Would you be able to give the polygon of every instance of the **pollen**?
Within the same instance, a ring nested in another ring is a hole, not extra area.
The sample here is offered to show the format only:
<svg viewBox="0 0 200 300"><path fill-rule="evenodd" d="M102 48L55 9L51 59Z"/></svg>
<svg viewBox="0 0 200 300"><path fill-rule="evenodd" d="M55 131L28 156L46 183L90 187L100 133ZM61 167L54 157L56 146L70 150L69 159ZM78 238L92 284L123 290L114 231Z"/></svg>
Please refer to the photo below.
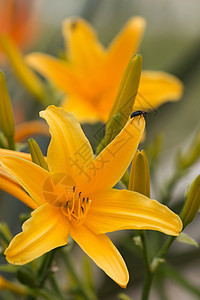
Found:
<svg viewBox="0 0 200 300"><path fill-rule="evenodd" d="M84 196L80 190L79 192L75 186L72 188L71 189L71 193L68 193L67 201L66 202L61 208L62 213L73 223L76 227L82 225L84 221L89 209L90 205L91 205L91 201L89 198L89 197Z"/></svg>

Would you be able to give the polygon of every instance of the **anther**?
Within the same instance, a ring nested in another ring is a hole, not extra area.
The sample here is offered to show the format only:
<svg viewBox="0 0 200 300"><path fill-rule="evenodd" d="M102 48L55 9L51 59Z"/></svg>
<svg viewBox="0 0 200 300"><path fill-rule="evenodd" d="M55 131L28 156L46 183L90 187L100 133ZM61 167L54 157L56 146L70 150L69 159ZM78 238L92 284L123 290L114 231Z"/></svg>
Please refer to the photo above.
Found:
<svg viewBox="0 0 200 300"><path fill-rule="evenodd" d="M82 202L84 205L85 199L85 197L84 196Z"/></svg>

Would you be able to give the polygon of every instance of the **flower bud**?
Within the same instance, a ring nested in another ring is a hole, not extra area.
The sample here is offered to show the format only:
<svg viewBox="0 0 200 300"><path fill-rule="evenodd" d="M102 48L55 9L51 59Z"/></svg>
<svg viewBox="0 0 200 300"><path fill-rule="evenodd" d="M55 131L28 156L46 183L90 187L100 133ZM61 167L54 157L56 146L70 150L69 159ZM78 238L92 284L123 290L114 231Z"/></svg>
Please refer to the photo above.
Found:
<svg viewBox="0 0 200 300"><path fill-rule="evenodd" d="M119 87L118 92L111 110L106 124L106 131L105 136L98 147L96 152L97 154L101 152L103 148L107 146L123 128L127 122L132 111L134 103L137 93L140 80L142 64L142 55L134 55L131 59L127 67Z"/></svg>
<svg viewBox="0 0 200 300"><path fill-rule="evenodd" d="M182 220L184 228L190 223L192 222L199 210L200 206L200 174L192 183L188 194L182 211L180 214L180 216Z"/></svg>
<svg viewBox="0 0 200 300"><path fill-rule="evenodd" d="M28 140L28 145L29 149L32 159L33 163L37 164L38 165L46 170L48 170L48 167L41 150L39 146L36 141L32 138Z"/></svg>
<svg viewBox="0 0 200 300"><path fill-rule="evenodd" d="M150 178L148 162L145 152L142 149L141 153L138 149L134 157L131 168L129 184L129 190L135 191L140 193L148 197L150 197Z"/></svg>
<svg viewBox="0 0 200 300"><path fill-rule="evenodd" d="M7 139L9 148L14 149L14 133L15 131L14 122L12 110L11 102L8 91L5 78L3 73L4 72L0 71L0 127L3 133Z"/></svg>

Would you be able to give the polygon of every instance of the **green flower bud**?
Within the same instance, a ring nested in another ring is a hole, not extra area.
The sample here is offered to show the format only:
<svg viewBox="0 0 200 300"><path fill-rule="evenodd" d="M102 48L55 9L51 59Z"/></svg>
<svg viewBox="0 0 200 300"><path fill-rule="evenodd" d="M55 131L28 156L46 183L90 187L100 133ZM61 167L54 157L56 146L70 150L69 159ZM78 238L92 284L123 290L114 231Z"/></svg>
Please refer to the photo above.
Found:
<svg viewBox="0 0 200 300"><path fill-rule="evenodd" d="M182 211L180 214L181 220L182 218L183 226L185 227L190 223L192 222L199 210L200 206L200 174L192 183L190 189L185 203Z"/></svg>
<svg viewBox="0 0 200 300"><path fill-rule="evenodd" d="M150 178L148 162L145 152L142 149L141 153L138 149L133 160L130 175L129 186L129 190L135 191L140 193L148 197L150 197Z"/></svg>
<svg viewBox="0 0 200 300"><path fill-rule="evenodd" d="M47 170L48 170L48 167L41 150L39 146L36 141L32 138L28 140L28 145L29 149L32 159L33 162L43 168Z"/></svg>
<svg viewBox="0 0 200 300"><path fill-rule="evenodd" d="M0 71L0 127L3 133L7 139L9 148L14 149L14 135L15 131L13 115L12 110L11 102L8 91L5 78L3 73L4 72Z"/></svg>
<svg viewBox="0 0 200 300"><path fill-rule="evenodd" d="M118 92L111 110L106 124L106 131L105 136L99 145L95 154L99 154L102 150L105 147L109 144L122 129L126 124L133 109L133 107L137 93L140 80L142 64L142 55L134 55L131 59L127 67L119 87Z"/></svg>

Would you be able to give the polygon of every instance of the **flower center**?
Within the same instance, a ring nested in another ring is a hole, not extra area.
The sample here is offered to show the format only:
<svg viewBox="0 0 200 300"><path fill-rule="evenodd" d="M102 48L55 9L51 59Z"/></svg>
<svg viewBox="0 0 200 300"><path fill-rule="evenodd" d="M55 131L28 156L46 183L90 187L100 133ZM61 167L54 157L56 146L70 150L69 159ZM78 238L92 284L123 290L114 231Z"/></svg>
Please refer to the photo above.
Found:
<svg viewBox="0 0 200 300"><path fill-rule="evenodd" d="M91 199L90 201L89 197L85 197L82 193L83 192L79 192L75 186L72 188L70 188L71 192L70 194L68 191L65 204L61 206L62 213L66 216L68 217L69 221L70 221L76 226L77 226L81 225L84 221L88 211L91 204Z"/></svg>

